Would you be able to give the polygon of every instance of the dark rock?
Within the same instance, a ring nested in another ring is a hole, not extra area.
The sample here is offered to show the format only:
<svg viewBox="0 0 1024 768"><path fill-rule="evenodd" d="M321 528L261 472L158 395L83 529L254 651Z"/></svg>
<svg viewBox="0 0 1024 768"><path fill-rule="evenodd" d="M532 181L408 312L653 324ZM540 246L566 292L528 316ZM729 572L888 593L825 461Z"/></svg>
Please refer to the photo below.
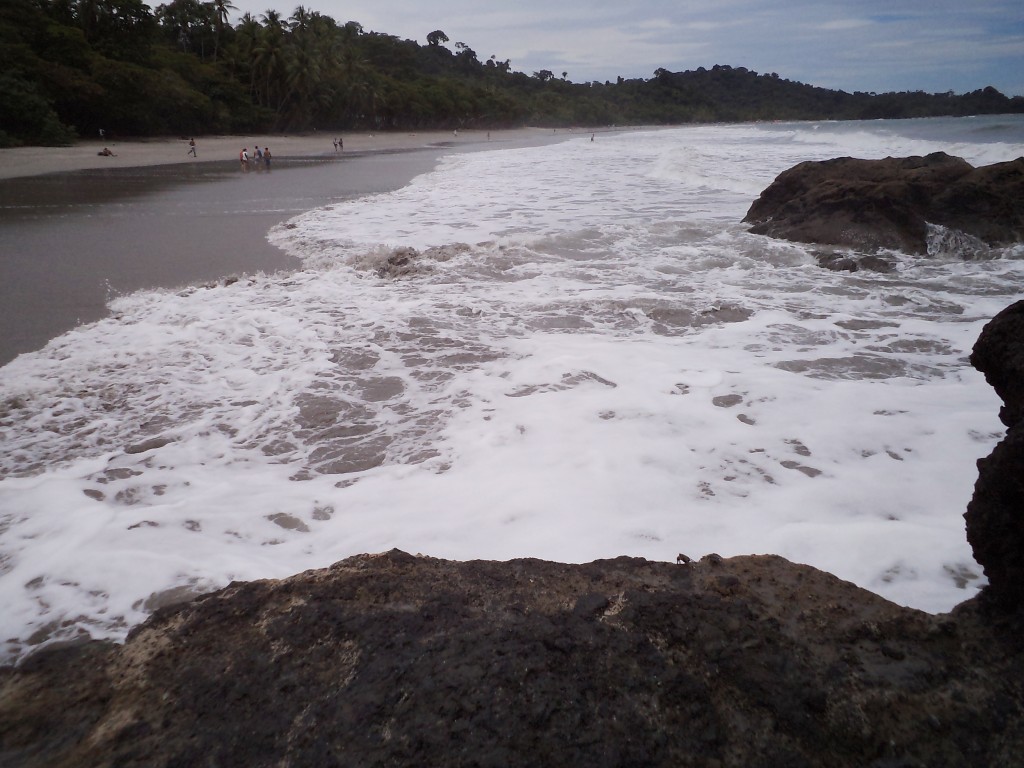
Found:
<svg viewBox="0 0 1024 768"><path fill-rule="evenodd" d="M706 558L685 568L628 557L575 566L534 560L458 563L396 552L354 558L288 579L236 584L187 604L159 610L120 646L98 641L32 656L18 668L0 670L0 763L9 768L36 766L281 766L792 765L840 767L899 762L932 766L1012 765L1024 747L1024 659L1011 634L1002 635L968 606L950 616L936 617L901 607L822 572L775 557Z"/></svg>
<svg viewBox="0 0 1024 768"><path fill-rule="evenodd" d="M989 582L985 595L1004 608L1024 612L1024 301L1019 301L1002 311L985 326L971 354L971 363L981 372L1003 401L999 416L1008 429L1006 435L989 456L978 461L979 476L965 516L967 535L977 561L984 569Z"/></svg>
<svg viewBox="0 0 1024 768"><path fill-rule="evenodd" d="M979 168L941 152L922 157L894 158L867 160L845 157L826 161L801 163L779 175L751 206L743 221L751 223L750 232L801 242L843 246L870 253L884 248L917 254L928 254L930 225L938 225L968 238L946 237L949 248L960 242L968 258L979 255L974 243L1001 246L1024 242L1024 158Z"/></svg>
<svg viewBox="0 0 1024 768"><path fill-rule="evenodd" d="M874 255L841 254L833 253L817 254L816 257L820 266L833 271L847 271L851 272L864 271L883 273L890 273L895 270L893 263L887 259Z"/></svg>
<svg viewBox="0 0 1024 768"><path fill-rule="evenodd" d="M853 272L857 271L858 266L856 260L850 257L846 257L835 255L829 255L831 256L819 258L819 265L832 271L844 271Z"/></svg>
<svg viewBox="0 0 1024 768"><path fill-rule="evenodd" d="M858 269L863 270L881 273L891 273L894 267L892 262L883 258L873 255L869 255L858 258Z"/></svg>
<svg viewBox="0 0 1024 768"><path fill-rule="evenodd" d="M1024 299L1011 305L1000 312L984 327L971 353L970 362L978 370L984 374L987 381L1004 403L1000 411L1000 418L1007 427L1014 427L1024 421Z"/></svg>

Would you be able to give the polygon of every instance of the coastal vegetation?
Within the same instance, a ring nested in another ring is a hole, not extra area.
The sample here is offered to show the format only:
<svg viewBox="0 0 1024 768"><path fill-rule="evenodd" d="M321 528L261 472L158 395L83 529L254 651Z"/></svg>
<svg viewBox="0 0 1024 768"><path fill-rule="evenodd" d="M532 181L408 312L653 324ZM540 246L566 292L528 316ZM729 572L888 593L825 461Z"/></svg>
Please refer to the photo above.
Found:
<svg viewBox="0 0 1024 768"><path fill-rule="evenodd" d="M229 0L176 0L151 7L140 0L5 0L0 6L0 146L65 144L80 136L143 136L321 130L407 130L625 124L675 124L716 121L895 118L1024 112L1024 97L1009 98L990 86L967 94L910 92L880 94L829 90L738 67L720 65L683 72L656 69L651 78L575 83L562 71L519 72L495 54L483 59L465 42L452 42L442 30L423 30L426 44L364 29L357 21L340 22L299 5L289 16L275 10L229 23L233 7Z"/></svg>

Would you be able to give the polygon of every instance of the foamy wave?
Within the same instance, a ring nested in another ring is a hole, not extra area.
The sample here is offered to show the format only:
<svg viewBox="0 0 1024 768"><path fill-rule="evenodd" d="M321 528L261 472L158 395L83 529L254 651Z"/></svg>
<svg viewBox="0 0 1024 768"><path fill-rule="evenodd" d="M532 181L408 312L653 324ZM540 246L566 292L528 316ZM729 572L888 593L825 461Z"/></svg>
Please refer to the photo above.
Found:
<svg viewBox="0 0 1024 768"><path fill-rule="evenodd" d="M738 179L764 185L808 151L800 128L713 126L566 142L533 150L461 155L397 193L351 201L298 217L271 237L306 261L303 271L178 292L144 292L115 300L114 313L0 369L0 603L8 655L80 632L117 639L163 600L241 579L282 576L361 552L399 548L459 559L533 556L573 562L624 554L671 560L683 545L693 554L771 552L824 568L904 604L945 611L982 582L963 535L962 514L974 482L974 462L999 438L998 399L965 359L985 320L1019 295L1023 261L902 260L892 273L837 273L820 269L808 248L749 235L739 222L750 201ZM813 155L835 155L843 143L818 131ZM694 171L666 162L684 149Z"/></svg>
<svg viewBox="0 0 1024 768"><path fill-rule="evenodd" d="M970 260L987 259L994 258L998 255L998 251L989 247L986 243L978 238L958 230L945 227L941 225L927 224L926 244L928 257L936 258Z"/></svg>

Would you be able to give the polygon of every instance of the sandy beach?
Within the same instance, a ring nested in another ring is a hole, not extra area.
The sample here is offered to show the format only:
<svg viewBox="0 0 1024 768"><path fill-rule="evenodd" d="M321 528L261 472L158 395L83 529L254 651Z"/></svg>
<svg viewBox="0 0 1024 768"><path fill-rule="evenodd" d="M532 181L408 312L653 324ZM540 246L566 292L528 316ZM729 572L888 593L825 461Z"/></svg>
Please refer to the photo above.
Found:
<svg viewBox="0 0 1024 768"><path fill-rule="evenodd" d="M331 135L255 137L196 137L197 158L188 156L188 138L141 141L87 141L63 148L26 147L0 150L0 366L77 326L106 317L111 298L143 289L174 289L231 276L294 269L300 264L267 242L268 229L294 215L352 197L390 191L431 170L443 154L536 145L582 135L546 129L510 130L341 135L345 148L336 152ZM271 172L242 172L237 157L243 146L251 151L257 142L272 151ZM96 154L106 145L115 156Z"/></svg>
<svg viewBox="0 0 1024 768"><path fill-rule="evenodd" d="M548 140L553 136L573 135L563 131L555 133L548 129L524 128L498 131L470 131L448 132L312 134L268 136L195 136L197 150L195 159L189 155L189 137L128 141L111 138L82 141L68 147L25 147L0 149L0 179L5 179L79 170L128 168L185 163L231 162L237 165L239 152L247 147L251 155L255 146L269 147L274 159L305 157L331 158L343 153L334 148L334 138L342 139L344 153L351 154L437 148L455 149L478 148L491 143L494 147ZM105 148L109 148L114 156L98 155Z"/></svg>

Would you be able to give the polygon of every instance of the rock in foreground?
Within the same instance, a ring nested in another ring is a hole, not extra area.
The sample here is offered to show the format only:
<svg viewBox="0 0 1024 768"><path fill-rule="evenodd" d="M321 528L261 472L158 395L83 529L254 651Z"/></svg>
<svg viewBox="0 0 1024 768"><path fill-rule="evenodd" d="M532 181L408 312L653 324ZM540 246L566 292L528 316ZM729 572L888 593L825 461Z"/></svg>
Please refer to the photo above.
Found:
<svg viewBox="0 0 1024 768"><path fill-rule="evenodd" d="M1020 765L1024 749L1024 606L1022 583L1024 476L1024 302L1018 302L987 325L971 357L1006 403L1001 414L1010 432L981 468L967 515L968 537L991 582L982 594L940 617L900 607L834 576L772 556L680 558L677 565L624 558L576 566L532 560L458 563L394 552L356 557L287 579L236 584L181 606L162 609L131 633L123 646L100 642L40 651L17 668L0 669L0 764L5 768L371 766L750 766L894 768Z"/></svg>
<svg viewBox="0 0 1024 768"><path fill-rule="evenodd" d="M868 160L847 157L818 162L803 162L780 174L752 205L744 218L753 233L805 243L841 246L867 253L888 249L923 255L929 252L929 242L944 241L943 247L966 257L980 256L990 246L1005 246L1024 242L1024 159L975 168L962 159L939 152L923 157L892 158ZM943 231L928 227L937 224Z"/></svg>
<svg viewBox="0 0 1024 768"><path fill-rule="evenodd" d="M1003 401L999 416L1008 429L1005 437L988 456L978 461L979 476L965 516L967 536L976 560L984 569L989 581L987 596L1002 605L1003 609L1024 613L1024 301L1019 301L1002 311L986 325L971 354L971 363L981 372Z"/></svg>
<svg viewBox="0 0 1024 768"><path fill-rule="evenodd" d="M239 584L153 616L121 646L97 642L36 655L16 670L0 671L0 764L7 766L447 766L656 766L928 766L1011 765L1024 750L1024 666L1015 635L979 619L972 604L940 618L900 607L825 573L775 557L706 558L698 563L676 565L625 558L574 566L534 560L456 563L395 552L357 557L282 581Z"/></svg>

